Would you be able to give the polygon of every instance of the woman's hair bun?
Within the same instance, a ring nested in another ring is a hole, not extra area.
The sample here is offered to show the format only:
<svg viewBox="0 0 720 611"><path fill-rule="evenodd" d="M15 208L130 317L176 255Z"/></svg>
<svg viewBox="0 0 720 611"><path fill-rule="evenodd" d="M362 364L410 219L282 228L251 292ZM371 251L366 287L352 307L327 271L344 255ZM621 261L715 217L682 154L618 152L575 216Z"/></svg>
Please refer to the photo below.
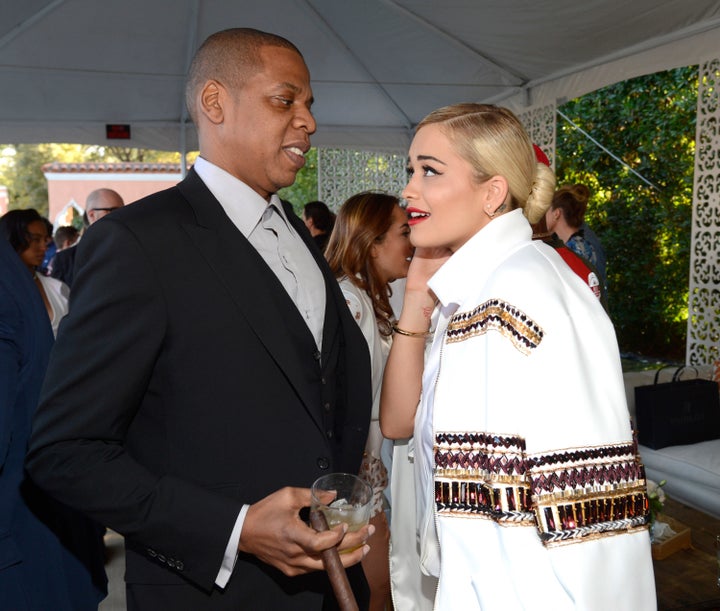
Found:
<svg viewBox="0 0 720 611"><path fill-rule="evenodd" d="M582 184L574 184L570 189L574 196L578 202L586 204L589 200L590 196L590 190L586 185Z"/></svg>
<svg viewBox="0 0 720 611"><path fill-rule="evenodd" d="M555 175L551 168L543 163L537 161L536 168L536 173L532 185L531 191L524 207L523 206L525 216L531 224L537 223L546 212L551 205L554 193L556 180Z"/></svg>

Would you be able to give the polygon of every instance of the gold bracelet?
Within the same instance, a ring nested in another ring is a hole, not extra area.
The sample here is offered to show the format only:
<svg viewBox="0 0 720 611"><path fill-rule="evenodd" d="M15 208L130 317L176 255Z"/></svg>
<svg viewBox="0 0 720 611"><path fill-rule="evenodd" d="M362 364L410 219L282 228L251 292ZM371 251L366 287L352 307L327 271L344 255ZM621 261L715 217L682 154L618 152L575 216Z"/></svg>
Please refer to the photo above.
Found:
<svg viewBox="0 0 720 611"><path fill-rule="evenodd" d="M425 332L413 332L405 330L400 328L397 325L393 325L392 328L394 332L404 336L411 337L421 337L425 338L431 336L432 332L429 331Z"/></svg>

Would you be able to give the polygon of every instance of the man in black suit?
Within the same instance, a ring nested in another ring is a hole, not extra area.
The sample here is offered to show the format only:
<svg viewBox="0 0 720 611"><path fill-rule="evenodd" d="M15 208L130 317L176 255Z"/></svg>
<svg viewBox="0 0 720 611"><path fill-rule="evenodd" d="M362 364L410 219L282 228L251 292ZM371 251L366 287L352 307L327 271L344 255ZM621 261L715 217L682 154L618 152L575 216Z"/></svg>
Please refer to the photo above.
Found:
<svg viewBox="0 0 720 611"><path fill-rule="evenodd" d="M309 74L300 52L286 39L254 30L235 29L213 34L199 49L188 72L187 103L198 130L201 155L186 178L176 187L141 200L91 226L78 248L71 312L61 326L35 423L27 468L38 483L54 495L126 536L128 609L248 609L330 609L335 604L320 557L320 552L338 544L362 606L368 590L359 565L371 527L345 535L341 528L317 534L299 515L310 503L309 485L320 475L333 471L358 472L367 433L371 401L368 348L347 308L339 288L301 221L276 197L277 190L293 183L315 130Z"/></svg>
<svg viewBox="0 0 720 611"><path fill-rule="evenodd" d="M123 207L124 203L123 198L116 191L106 188L102 188L92 191L87 197L84 218L88 226L110 213ZM72 287L74 276L74 270L75 258L77 250L75 244L67 248L60 249L53 258L49 267L49 275Z"/></svg>

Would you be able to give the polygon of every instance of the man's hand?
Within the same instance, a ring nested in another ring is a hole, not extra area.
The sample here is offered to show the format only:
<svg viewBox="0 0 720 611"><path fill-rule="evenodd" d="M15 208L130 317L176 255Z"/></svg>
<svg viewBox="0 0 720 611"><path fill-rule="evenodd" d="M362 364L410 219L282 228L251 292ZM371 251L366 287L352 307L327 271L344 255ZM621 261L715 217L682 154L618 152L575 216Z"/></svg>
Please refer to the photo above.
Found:
<svg viewBox="0 0 720 611"><path fill-rule="evenodd" d="M365 542L374 531L374 527L369 525L354 533L346 533L346 525L341 525L320 534L299 518L299 510L312 504L310 489L286 487L268 496L249 507L242 529L238 548L240 552L252 554L290 577L324 568L320 555L323 550L337 546L344 567L349 567L361 561L371 548Z"/></svg>

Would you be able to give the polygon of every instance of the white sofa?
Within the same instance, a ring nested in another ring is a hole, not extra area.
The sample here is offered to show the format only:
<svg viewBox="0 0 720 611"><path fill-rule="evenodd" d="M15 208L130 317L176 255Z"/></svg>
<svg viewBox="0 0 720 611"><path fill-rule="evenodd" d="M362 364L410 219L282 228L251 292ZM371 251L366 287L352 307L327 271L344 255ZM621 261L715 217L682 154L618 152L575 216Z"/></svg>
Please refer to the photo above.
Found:
<svg viewBox="0 0 720 611"><path fill-rule="evenodd" d="M679 446L671 446L656 450L640 445L639 450L646 472L646 477L657 482L666 480L665 492L674 499L693 507L716 518L720 518L720 438L695 444ZM653 384L655 375L654 371L630 372L624 373L624 379L629 411L635 423L635 387ZM712 367L699 367L699 376L706 379L711 379ZM668 382L674 370L668 369L660 374L660 382ZM682 374L682 380L696 375L689 368Z"/></svg>

